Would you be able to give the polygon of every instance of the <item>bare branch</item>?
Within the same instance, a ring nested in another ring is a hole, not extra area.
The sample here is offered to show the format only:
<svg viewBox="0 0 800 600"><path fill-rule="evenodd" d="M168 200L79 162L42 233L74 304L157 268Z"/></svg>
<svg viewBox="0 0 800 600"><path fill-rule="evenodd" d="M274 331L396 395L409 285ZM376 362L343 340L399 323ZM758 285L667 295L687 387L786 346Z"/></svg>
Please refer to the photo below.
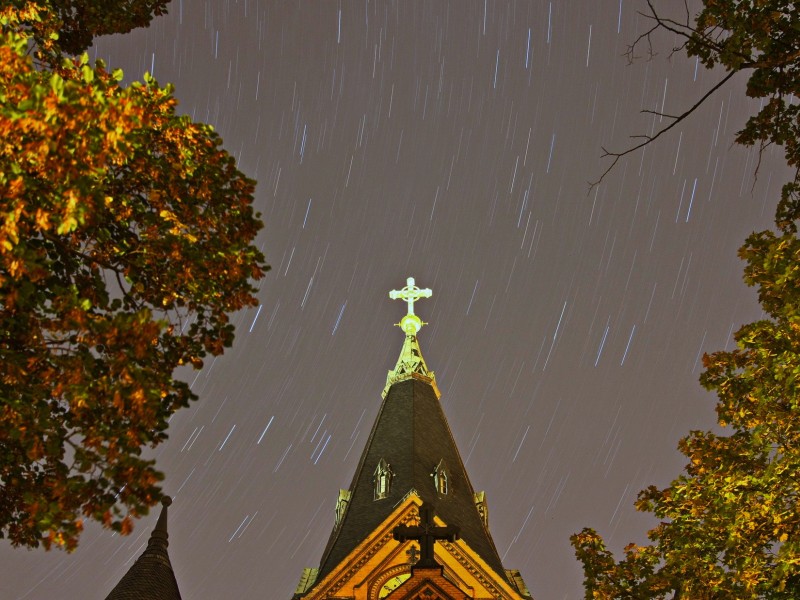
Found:
<svg viewBox="0 0 800 600"><path fill-rule="evenodd" d="M683 121L705 102L705 100L709 97L735 75L739 71L730 71L726 76L711 88L693 105L683 113L677 116L670 116L674 121L653 135L647 135L631 136L635 138L642 138L645 140L638 144L622 152L612 152L603 147L603 153L602 158L609 157L614 157L611 164L596 181L590 182L589 193L596 186L600 184L608 173L612 170L621 158L640 149L654 141Z"/></svg>
<svg viewBox="0 0 800 600"><path fill-rule="evenodd" d="M639 112L646 114L651 114L660 117L664 117L672 119L677 119L681 117L678 115L672 115L653 110L643 109Z"/></svg>

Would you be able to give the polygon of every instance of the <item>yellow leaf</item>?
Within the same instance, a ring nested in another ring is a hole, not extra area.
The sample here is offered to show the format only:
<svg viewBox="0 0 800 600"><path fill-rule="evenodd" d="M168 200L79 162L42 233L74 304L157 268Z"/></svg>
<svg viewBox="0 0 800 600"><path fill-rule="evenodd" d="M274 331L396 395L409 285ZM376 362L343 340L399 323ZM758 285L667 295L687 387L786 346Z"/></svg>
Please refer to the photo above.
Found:
<svg viewBox="0 0 800 600"><path fill-rule="evenodd" d="M37 226L42 230L46 231L50 229L49 213L46 212L41 209L37 209L35 217L36 222Z"/></svg>

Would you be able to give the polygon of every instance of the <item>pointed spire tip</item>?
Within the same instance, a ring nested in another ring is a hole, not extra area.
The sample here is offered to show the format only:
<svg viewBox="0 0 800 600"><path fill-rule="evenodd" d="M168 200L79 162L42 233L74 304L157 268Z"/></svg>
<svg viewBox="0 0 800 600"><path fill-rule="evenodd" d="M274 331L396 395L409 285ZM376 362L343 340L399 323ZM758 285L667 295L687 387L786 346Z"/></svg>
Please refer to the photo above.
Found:
<svg viewBox="0 0 800 600"><path fill-rule="evenodd" d="M168 507L172 504L172 500L170 496L164 496L161 500L162 508L155 527L151 533L150 542L152 543L156 541L156 539L160 540L165 544L168 537L167 522Z"/></svg>

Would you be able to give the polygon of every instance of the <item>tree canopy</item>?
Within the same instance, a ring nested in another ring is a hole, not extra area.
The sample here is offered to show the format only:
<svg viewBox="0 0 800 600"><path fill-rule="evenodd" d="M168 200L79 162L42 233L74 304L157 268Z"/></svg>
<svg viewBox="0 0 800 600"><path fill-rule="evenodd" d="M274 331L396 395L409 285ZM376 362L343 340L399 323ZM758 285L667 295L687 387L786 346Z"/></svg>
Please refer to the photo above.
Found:
<svg viewBox="0 0 800 600"><path fill-rule="evenodd" d="M227 313L257 304L254 284L268 268L253 241L262 224L252 208L254 182L241 173L212 128L178 114L171 87L161 88L151 77L123 87L120 71L108 72L102 64L67 55L88 45L89 36L148 23L166 2L148 1L110 3L57 1L34 3L18 2L0 10L0 535L15 545L75 548L86 517L125 533L131 530L131 518L144 513L159 500L162 475L141 451L165 441L168 417L196 397L187 384L172 375L181 364L200 368L206 354L220 355L233 341L234 330Z"/></svg>
<svg viewBox="0 0 800 600"><path fill-rule="evenodd" d="M750 118L736 137L737 143L758 147L762 151L772 143L783 147L787 163L795 169L794 178L784 186L775 217L776 231L756 232L747 239L739 254L746 263L744 281L755 287L766 318L740 327L735 336L737 349L705 355L701 385L717 394L716 412L723 434L694 430L680 440L679 450L689 459L683 473L663 490L653 486L639 493L636 509L654 514L661 522L648 533L651 544L626 546L623 559L617 561L597 532L586 528L571 540L584 569L586 598L675 599L790 599L800 597L800 397L800 241L796 234L799 217L800 113L795 96L800 92L800 16L793 2L779 0L723 1L705 0L696 18L680 21L659 16L650 4L653 27L634 42L630 54L656 30L667 30L683 41L675 50L695 56L708 68L723 67L722 84L738 71L749 71L746 94L764 100L758 113ZM668 128L690 115L697 105L674 117ZM609 153L618 159L629 152Z"/></svg>
<svg viewBox="0 0 800 600"><path fill-rule="evenodd" d="M94 37L103 35L127 33L138 27L147 27L154 17L166 14L166 7L170 0L9 0L7 3L17 19L17 27L23 28L41 50L55 51L59 54L78 55L88 49L92 44Z"/></svg>

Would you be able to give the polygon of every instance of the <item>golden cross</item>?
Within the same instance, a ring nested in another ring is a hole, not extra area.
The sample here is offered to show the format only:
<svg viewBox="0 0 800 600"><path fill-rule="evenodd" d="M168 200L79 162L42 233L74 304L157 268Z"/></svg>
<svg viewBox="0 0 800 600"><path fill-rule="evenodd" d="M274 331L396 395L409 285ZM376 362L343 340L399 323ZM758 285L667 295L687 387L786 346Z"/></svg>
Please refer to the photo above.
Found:
<svg viewBox="0 0 800 600"><path fill-rule="evenodd" d="M414 302L422 298L428 298L432 296L432 290L428 288L421 289L415 285L415 281L413 277L408 277L406 286L400 290L393 290L389 292L390 299L401 299L407 302L408 308L408 314L397 324L409 335L416 335L423 324L420 318L415 315L414 310Z"/></svg>
<svg viewBox="0 0 800 600"><path fill-rule="evenodd" d="M399 290L393 290L389 292L390 299L402 299L406 301L408 305L408 315L414 315L414 302L422 298L428 298L432 296L432 290L428 288L424 289L421 289L415 285L415 280L413 277L407 278L407 286Z"/></svg>

